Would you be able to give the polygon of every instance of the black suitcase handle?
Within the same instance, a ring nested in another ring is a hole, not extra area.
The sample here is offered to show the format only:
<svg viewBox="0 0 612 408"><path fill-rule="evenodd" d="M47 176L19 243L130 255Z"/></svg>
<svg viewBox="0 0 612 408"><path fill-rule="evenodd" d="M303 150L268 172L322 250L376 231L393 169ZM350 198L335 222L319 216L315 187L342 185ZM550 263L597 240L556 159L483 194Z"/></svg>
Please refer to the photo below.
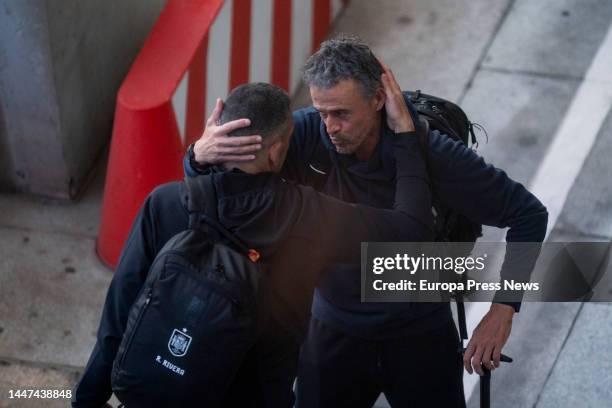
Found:
<svg viewBox="0 0 612 408"><path fill-rule="evenodd" d="M490 394L491 388L490 384L491 380L491 371L485 366L481 364L484 374L480 378L480 408L490 408ZM512 363L514 359L502 353L500 357L500 362ZM465 353L465 348L461 348L461 354Z"/></svg>
<svg viewBox="0 0 612 408"><path fill-rule="evenodd" d="M513 361L514 360L510 357L502 353L500 357L500 362L512 363ZM462 348L461 351L462 356L467 348Z"/></svg>
<svg viewBox="0 0 612 408"><path fill-rule="evenodd" d="M466 323L465 308L461 294L456 294L455 300L457 307L458 321L460 336L460 344L458 350L461 354L463 356L465 349L463 342L468 339ZM491 388L490 384L491 376L491 371L482 364L484 375L480 377L480 408L490 408L490 394ZM500 357L501 362L509 363L514 362L512 358L502 353Z"/></svg>

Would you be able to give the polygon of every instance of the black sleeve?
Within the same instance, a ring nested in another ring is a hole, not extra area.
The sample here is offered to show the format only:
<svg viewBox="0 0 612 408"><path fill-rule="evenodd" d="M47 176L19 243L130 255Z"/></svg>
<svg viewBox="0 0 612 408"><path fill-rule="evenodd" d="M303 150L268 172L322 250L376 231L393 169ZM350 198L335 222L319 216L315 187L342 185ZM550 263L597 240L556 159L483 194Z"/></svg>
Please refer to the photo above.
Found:
<svg viewBox="0 0 612 408"><path fill-rule="evenodd" d="M72 405L76 407L102 407L112 394L110 383L112 364L122 338L129 310L145 280L154 252L152 247L153 235L152 218L149 198L140 210L133 225L108 291L95 345L82 377L76 389Z"/></svg>
<svg viewBox="0 0 612 408"><path fill-rule="evenodd" d="M540 201L522 185L513 180L503 171L487 163L478 155L464 145L434 131L430 136L432 182L434 191L446 205L476 222L486 225L502 228L510 227L505 238L509 242L541 242L545 236L547 223L547 211Z"/></svg>
<svg viewBox="0 0 612 408"><path fill-rule="evenodd" d="M183 168L185 176L190 177L196 177L202 174L206 174L210 166L201 166L201 168L195 168L191 165L190 158L190 151L188 151L192 148L191 144L183 158Z"/></svg>
<svg viewBox="0 0 612 408"><path fill-rule="evenodd" d="M172 183L157 188L144 202L133 224L108 290L97 335L97 340L83 374L76 388L72 403L73 407L102 407L112 394L110 381L113 362L121 341L131 306L137 297L145 280L150 266L156 254L170 237L186 227L187 218L186 213L180 202L178 183ZM158 214L165 214L161 218ZM174 217L167 217L170 213Z"/></svg>
<svg viewBox="0 0 612 408"><path fill-rule="evenodd" d="M461 214L478 223L501 228L509 227L506 236L506 242L542 242L546 234L548 215L547 211L540 201L521 184L513 180L503 171L487 163L479 155L463 145L435 131L430 133L430 166L433 189L444 204ZM534 267L539 251L527 250L527 246L516 246L507 251L501 271L501 278L524 280L529 271L522 270L521 276L509 276L515 270ZM513 302L503 302L514 307L517 312L521 304Z"/></svg>

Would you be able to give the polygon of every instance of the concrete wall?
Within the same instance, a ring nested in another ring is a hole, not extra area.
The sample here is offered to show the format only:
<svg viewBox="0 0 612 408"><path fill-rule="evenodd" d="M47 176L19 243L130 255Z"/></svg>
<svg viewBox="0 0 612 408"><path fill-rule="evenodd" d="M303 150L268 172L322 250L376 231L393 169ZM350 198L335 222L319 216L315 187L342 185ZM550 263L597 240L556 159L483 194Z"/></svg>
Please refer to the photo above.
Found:
<svg viewBox="0 0 612 408"><path fill-rule="evenodd" d="M58 198L74 198L86 180L95 161L107 144L110 136L116 93L128 69L160 12L166 0L5 0L0 3L0 122L0 190L24 192Z"/></svg>

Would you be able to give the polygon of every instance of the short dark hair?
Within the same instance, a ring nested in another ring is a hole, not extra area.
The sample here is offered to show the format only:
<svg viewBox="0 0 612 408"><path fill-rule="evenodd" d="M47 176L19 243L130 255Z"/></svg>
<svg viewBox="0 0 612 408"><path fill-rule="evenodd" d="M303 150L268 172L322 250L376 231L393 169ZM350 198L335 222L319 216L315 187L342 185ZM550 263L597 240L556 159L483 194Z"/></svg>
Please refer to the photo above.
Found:
<svg viewBox="0 0 612 408"><path fill-rule="evenodd" d="M278 86L266 83L247 83L234 88L230 93L224 103L224 106L220 118L220 123L224 123L234 120L244 118L248 118L251 122L250 126L237 129L230 133L229 136L238 136L258 134L264 138L276 134L281 126L285 124L290 115L290 101L286 92Z"/></svg>
<svg viewBox="0 0 612 408"><path fill-rule="evenodd" d="M343 35L323 42L318 51L309 57L305 65L303 73L303 79L308 86L314 86L328 89L336 85L342 80L352 79L361 84L366 98L371 98L378 88L382 86L381 79L383 72L382 66L368 46L357 37Z"/></svg>

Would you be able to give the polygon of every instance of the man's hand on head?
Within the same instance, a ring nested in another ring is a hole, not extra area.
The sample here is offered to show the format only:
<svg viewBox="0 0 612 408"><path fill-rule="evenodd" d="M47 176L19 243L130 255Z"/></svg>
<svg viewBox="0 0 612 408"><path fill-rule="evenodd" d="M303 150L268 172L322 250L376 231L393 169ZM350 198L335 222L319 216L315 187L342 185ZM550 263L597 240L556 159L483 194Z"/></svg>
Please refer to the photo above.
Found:
<svg viewBox="0 0 612 408"><path fill-rule="evenodd" d="M387 117L387 123L390 129L397 133L410 132L415 131L415 127L398 83L397 82L392 71L385 65L381 62L384 72L381 77L381 79L386 97L385 106Z"/></svg>
<svg viewBox="0 0 612 408"><path fill-rule="evenodd" d="M471 375L474 370L478 375L483 375L482 365L492 371L500 365L502 349L511 333L512 321L515 311L512 307L507 305L494 303L475 329L464 353L463 359L465 368Z"/></svg>
<svg viewBox="0 0 612 408"><path fill-rule="evenodd" d="M255 159L255 153L262 148L261 141L262 139L260 135L237 136L227 136L233 131L250 125L250 119L239 119L219 125L219 120L223 107L223 100L217 99L215 107L206 123L206 127L201 137L194 145L194 155L197 162L202 165L211 164L217 164L229 162L243 162Z"/></svg>

